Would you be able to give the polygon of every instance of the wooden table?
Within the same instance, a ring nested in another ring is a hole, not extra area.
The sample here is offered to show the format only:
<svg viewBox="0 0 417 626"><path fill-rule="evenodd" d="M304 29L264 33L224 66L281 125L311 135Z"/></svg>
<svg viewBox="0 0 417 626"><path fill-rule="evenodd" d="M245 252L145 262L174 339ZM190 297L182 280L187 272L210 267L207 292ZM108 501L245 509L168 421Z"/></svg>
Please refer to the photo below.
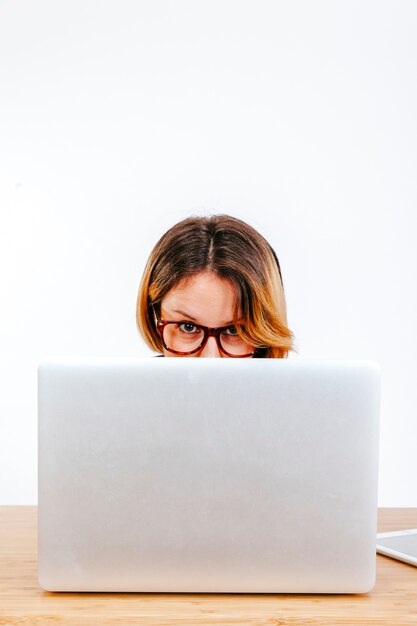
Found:
<svg viewBox="0 0 417 626"><path fill-rule="evenodd" d="M220 594L98 593L52 593L43 591L37 581L37 508L33 506L1 506L0 511L0 625L41 626L93 625L98 626L119 625L178 625L185 626L201 624L242 625L246 626L263 625L277 626L286 625L374 625L406 626L417 625L417 568L380 555L377 559L377 584L370 594L349 595ZM417 508L411 509L379 509L379 531L417 527Z"/></svg>

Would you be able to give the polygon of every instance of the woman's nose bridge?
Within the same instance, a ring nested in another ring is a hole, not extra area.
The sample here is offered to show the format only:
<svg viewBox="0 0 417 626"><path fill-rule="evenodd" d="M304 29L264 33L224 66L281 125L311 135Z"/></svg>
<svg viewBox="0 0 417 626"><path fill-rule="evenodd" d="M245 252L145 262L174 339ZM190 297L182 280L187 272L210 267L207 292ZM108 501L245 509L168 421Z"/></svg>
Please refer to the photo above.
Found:
<svg viewBox="0 0 417 626"><path fill-rule="evenodd" d="M214 333L210 333L207 339L206 345L204 347L203 352L208 351L212 352L213 351L217 353L220 353L220 351L217 338L215 334Z"/></svg>

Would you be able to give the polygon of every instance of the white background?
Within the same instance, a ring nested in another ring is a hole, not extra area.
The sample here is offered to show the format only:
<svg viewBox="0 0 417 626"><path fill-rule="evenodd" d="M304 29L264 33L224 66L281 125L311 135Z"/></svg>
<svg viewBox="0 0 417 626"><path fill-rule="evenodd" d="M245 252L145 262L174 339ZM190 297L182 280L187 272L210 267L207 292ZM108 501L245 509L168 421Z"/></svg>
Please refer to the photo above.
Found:
<svg viewBox="0 0 417 626"><path fill-rule="evenodd" d="M186 1L10 0L0 2L0 426L0 504L35 504L37 497L37 363L46 356L149 355L135 329L135 304L138 285L148 253L165 230L187 215L225 212L248 221L268 239L277 252L283 272L290 327L296 335L298 355L376 359L383 370L379 501L381 506L417 506L417 333L416 175L417 171L417 5L416 1L298 2Z"/></svg>

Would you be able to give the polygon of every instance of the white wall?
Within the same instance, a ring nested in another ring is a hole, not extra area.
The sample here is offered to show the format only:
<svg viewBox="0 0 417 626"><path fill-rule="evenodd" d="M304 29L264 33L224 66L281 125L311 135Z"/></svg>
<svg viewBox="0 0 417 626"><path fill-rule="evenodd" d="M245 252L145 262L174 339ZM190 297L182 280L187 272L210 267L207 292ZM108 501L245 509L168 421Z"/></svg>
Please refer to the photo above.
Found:
<svg viewBox="0 0 417 626"><path fill-rule="evenodd" d="M45 355L140 355L149 353L137 336L134 316L137 287L146 258L158 237L178 220L194 212L202 214L225 212L247 220L269 239L281 260L291 328L296 335L299 355L376 359L383 369L380 492L381 506L417 506L417 385L416 298L417 46L417 2L412 1L302 2L183 1L37 0L3 0L0 4L0 388L0 504L36 504L37 437L36 365Z"/></svg>

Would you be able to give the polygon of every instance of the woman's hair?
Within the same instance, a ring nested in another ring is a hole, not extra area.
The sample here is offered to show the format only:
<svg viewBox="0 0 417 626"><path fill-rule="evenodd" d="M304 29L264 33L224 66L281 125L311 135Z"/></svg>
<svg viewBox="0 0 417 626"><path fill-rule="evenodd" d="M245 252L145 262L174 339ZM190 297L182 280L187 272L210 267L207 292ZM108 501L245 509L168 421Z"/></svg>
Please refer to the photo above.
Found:
<svg viewBox="0 0 417 626"><path fill-rule="evenodd" d="M138 329L151 350L162 352L163 348L162 340L156 328L153 310L153 306L158 307L165 295L182 280L203 271L210 271L234 284L236 294L235 319L242 319L242 328L237 330L244 340L256 347L255 357L286 358L290 350L296 351L293 345L293 334L287 326L286 304L280 266L275 252L263 236L243 221L227 215L214 215L207 217L189 217L176 224L163 235L152 250L144 271L138 292L136 316Z"/></svg>

